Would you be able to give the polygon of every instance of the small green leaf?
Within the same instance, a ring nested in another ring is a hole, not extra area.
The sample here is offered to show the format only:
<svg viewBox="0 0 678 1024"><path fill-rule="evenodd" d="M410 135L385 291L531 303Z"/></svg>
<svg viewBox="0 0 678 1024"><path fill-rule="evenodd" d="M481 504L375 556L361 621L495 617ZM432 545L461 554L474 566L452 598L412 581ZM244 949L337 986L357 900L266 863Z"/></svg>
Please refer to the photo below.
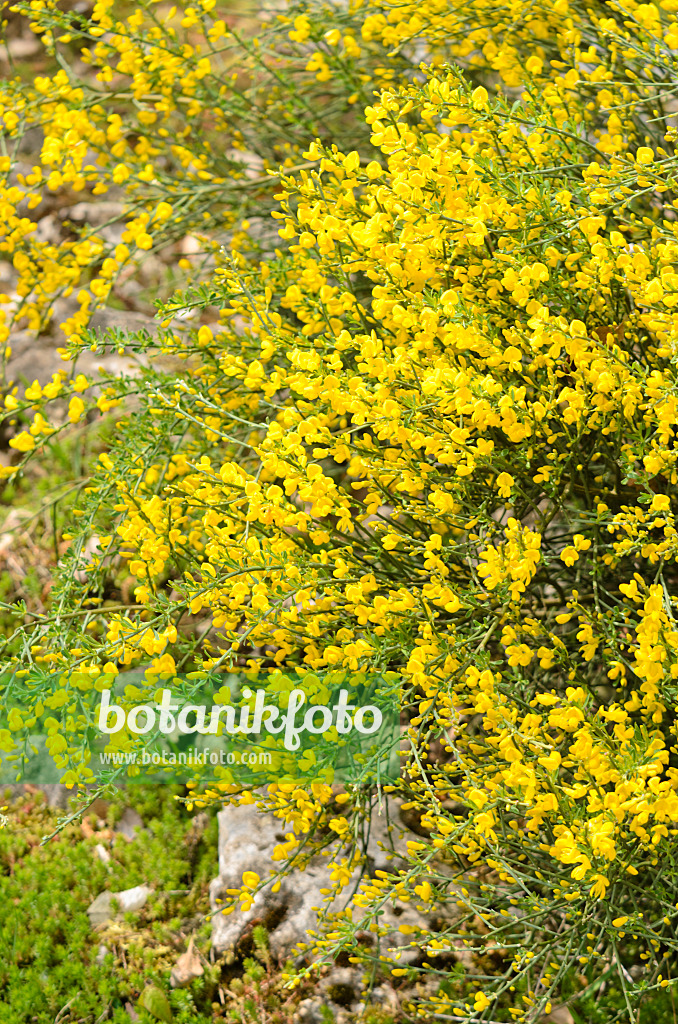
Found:
<svg viewBox="0 0 678 1024"><path fill-rule="evenodd" d="M149 985L143 991L138 1001L138 1005L146 1010L155 1017L160 1020L169 1024L173 1021L172 1012L168 1000L162 989L155 985Z"/></svg>

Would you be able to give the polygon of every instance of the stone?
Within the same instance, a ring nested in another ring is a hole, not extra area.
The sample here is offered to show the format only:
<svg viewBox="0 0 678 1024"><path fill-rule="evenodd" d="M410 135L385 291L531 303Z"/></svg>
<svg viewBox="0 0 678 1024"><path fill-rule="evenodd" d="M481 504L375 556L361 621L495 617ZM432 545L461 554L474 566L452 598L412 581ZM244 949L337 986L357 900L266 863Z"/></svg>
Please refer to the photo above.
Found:
<svg viewBox="0 0 678 1024"><path fill-rule="evenodd" d="M574 1018L566 1005L562 1004L554 1009L547 1015L541 1018L540 1024L574 1024Z"/></svg>
<svg viewBox="0 0 678 1024"><path fill-rule="evenodd" d="M325 1005L322 999L315 997L310 997L299 1002L294 1019L295 1024L324 1024L323 1006Z"/></svg>
<svg viewBox="0 0 678 1024"><path fill-rule="evenodd" d="M100 843L95 846L94 851L96 857L106 866L110 869L111 856L110 851L102 844Z"/></svg>
<svg viewBox="0 0 678 1024"><path fill-rule="evenodd" d="M153 891L151 887L144 884L126 890L115 892L103 892L98 895L87 910L92 928L96 928L115 917L120 918L126 913L139 911L145 904ZM114 914L112 905L114 899L118 905L118 914Z"/></svg>
<svg viewBox="0 0 678 1024"><path fill-rule="evenodd" d="M325 996L328 1001L343 1007L349 1007L358 999L360 987L360 972L353 968L345 967L343 968L335 968L321 980L318 987L320 994Z"/></svg>
<svg viewBox="0 0 678 1024"><path fill-rule="evenodd" d="M63 810L67 808L69 799L74 793L73 789L69 790L65 785L57 783L49 784L12 783L6 785L0 784L0 797L4 791L9 790L12 799L38 791L44 794L47 805L51 808Z"/></svg>
<svg viewBox="0 0 678 1024"><path fill-rule="evenodd" d="M136 836L137 831L143 827L143 821L140 815L131 807L125 808L121 817L114 828L115 832L124 836L128 841L132 841Z"/></svg>
<svg viewBox="0 0 678 1024"><path fill-rule="evenodd" d="M213 946L218 954L236 952L247 943L255 926L262 925L267 929L272 955L282 958L289 955L295 945L307 939L309 931L317 929L319 910L325 908L331 913L344 908L346 895L328 906L323 891L332 888L328 858L321 856L313 858L304 871L298 871L279 880L279 889L274 892L272 881L265 885L255 895L252 907L244 913L238 909L226 916L219 912L220 902L228 900L227 889L240 888L244 871L253 871L264 881L276 866L272 856L275 847L286 839L282 821L271 816L260 813L254 805L228 805L218 814L219 834L219 875L209 887L212 912ZM393 870L398 858L398 849L404 849L407 836L415 835L399 823L397 805L384 803L381 813L373 813L367 840L365 871L372 876L376 870ZM398 930L401 925L427 928L427 917L410 904L401 903L397 905L385 904L379 924L389 926L388 934L379 939L381 950L401 949L399 960L405 966L421 957L421 948ZM352 891L360 882L361 868L355 872L346 892ZM364 932L365 942L376 942L371 932ZM355 907L353 919L360 920L360 911Z"/></svg>
<svg viewBox="0 0 678 1024"><path fill-rule="evenodd" d="M213 945L218 953L237 949L251 932L256 922L263 924L269 932L271 952L275 955L283 955L311 928L315 919L314 906L323 900L319 890L322 880L318 872L310 869L295 876L295 885L283 878L279 891L274 893L270 884L256 894L252 908L243 914L237 911L226 917L218 912L218 902L228 888L240 887L244 871L254 871L265 879L273 865L271 855L275 847L284 839L283 824L271 816L260 814L254 805L228 806L219 813L219 877L210 885L210 897L213 913Z"/></svg>

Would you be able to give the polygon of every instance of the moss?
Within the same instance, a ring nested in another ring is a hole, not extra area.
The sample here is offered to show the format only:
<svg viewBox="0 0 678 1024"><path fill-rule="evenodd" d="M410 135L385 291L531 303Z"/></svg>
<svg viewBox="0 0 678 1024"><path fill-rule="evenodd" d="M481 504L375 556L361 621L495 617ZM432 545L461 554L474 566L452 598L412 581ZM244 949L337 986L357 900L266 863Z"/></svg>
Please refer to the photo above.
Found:
<svg viewBox="0 0 678 1024"><path fill-rule="evenodd" d="M218 862L216 813L191 814L175 797L184 791L181 787L133 785L95 803L84 819L66 827L50 842L41 846L43 837L53 832L61 812L48 808L42 793L31 792L11 802L9 791L0 797L8 825L0 830L0 1018L3 1024L53 1024L61 1010L63 1022L130 1024L130 1009L137 1013L139 1024L150 1024L156 1019L137 1002L148 985L159 988L170 1004L174 1024L206 1024L217 1019L247 1023L290 1024L308 983L300 983L293 994L283 988L282 974L269 953L266 930L258 926L253 933L253 956L239 962L230 957L212 962L210 955L209 886ZM93 931L86 910L101 891L117 892L144 883L154 887L154 893L138 913L130 913ZM172 990L169 973L191 938L202 959L205 974L183 989ZM131 842L114 829L127 806L138 812L144 824ZM111 852L108 866L96 853L99 844Z"/></svg>
<svg viewBox="0 0 678 1024"><path fill-rule="evenodd" d="M93 1023L97 1019L129 1023L128 1007L134 1007L144 986L151 981L166 991L176 1021L197 1024L214 1019L212 996L216 993L219 965L208 967L203 978L197 979L191 990L173 992L169 986L169 970L185 947L187 935L194 933L197 947L206 953L209 947L208 884L216 862L216 817L210 816L198 842L194 842L193 818L174 799L175 791L163 786L150 791L135 787L117 795L104 810L107 821L91 814L82 824L68 826L53 842L40 846L42 836L53 831L58 814L46 807L41 793L25 796L8 807L8 826L0 832L0 902L4 908L0 924L0 1003L3 1007L3 1024L51 1024L67 1004L71 1015L64 1018ZM145 882L155 886L155 894L141 911L94 933L85 911L102 890L119 891ZM131 843L111 828L126 804L141 812L145 826ZM97 844L109 846L111 856L108 868L95 853ZM151 1020L146 1011L140 1011L140 1020Z"/></svg>

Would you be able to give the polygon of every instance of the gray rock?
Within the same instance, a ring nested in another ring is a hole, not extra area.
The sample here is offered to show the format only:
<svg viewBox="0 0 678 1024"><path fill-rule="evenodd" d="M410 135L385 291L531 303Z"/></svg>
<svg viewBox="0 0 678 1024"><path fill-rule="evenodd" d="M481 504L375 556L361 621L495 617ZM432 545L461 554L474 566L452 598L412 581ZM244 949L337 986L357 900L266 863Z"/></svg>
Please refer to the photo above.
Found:
<svg viewBox="0 0 678 1024"><path fill-rule="evenodd" d="M302 1000L298 1005L294 1020L298 1024L324 1024L323 1006L326 1005L322 999L317 997L313 997Z"/></svg>
<svg viewBox="0 0 678 1024"><path fill-rule="evenodd" d="M126 913L140 910L145 904L153 889L144 884L126 890L115 892L101 892L88 908L87 912L93 929L115 917L120 918ZM118 911L115 915L112 906L113 899L118 903Z"/></svg>
<svg viewBox="0 0 678 1024"><path fill-rule="evenodd" d="M100 843L95 846L94 854L109 870L111 866L111 856L110 851L102 844Z"/></svg>
<svg viewBox="0 0 678 1024"><path fill-rule="evenodd" d="M45 794L48 805L53 808L63 809L67 808L69 799L73 796L73 790L62 784L57 783L42 785L38 787Z"/></svg>
<svg viewBox="0 0 678 1024"><path fill-rule="evenodd" d="M132 841L136 836L137 831L143 827L143 821L140 815L132 807L126 807L120 819L114 829L115 832L123 835L128 841Z"/></svg>
<svg viewBox="0 0 678 1024"><path fill-rule="evenodd" d="M62 810L67 808L69 799L74 793L73 789L68 789L65 785L57 783L53 784L35 784L14 783L6 785L0 785L0 796L3 791L9 790L13 799L31 792L37 790L43 793L49 807Z"/></svg>
<svg viewBox="0 0 678 1024"><path fill-rule="evenodd" d="M89 226L100 227L100 225L115 221L124 220L125 207L123 203L109 200L101 200L93 202L80 202L68 207L64 207L59 210L59 216L61 220L70 221L79 225L85 224Z"/></svg>
<svg viewBox="0 0 678 1024"><path fill-rule="evenodd" d="M542 1024L574 1024L574 1019L566 1004L562 1004L554 1009L546 1016L541 1018Z"/></svg>
<svg viewBox="0 0 678 1024"><path fill-rule="evenodd" d="M227 890L241 887L243 872L254 871L264 881L276 865L271 858L275 847L284 840L283 823L271 815L262 815L254 805L227 806L219 814L219 875L210 886L214 948L218 954L238 950L256 925L263 924L269 933L270 949L274 956L285 957L297 943L307 940L309 931L317 929L319 911L336 912L344 908L348 894L358 885L362 871L393 870L398 857L398 846L403 850L406 835L410 834L397 823L397 808L384 806L382 815L374 812L366 842L367 864L355 872L348 887L339 899L328 905L325 890L332 888L327 857L314 857L305 870L296 872L282 879L278 891L274 892L272 882L267 883L257 892L250 910L243 912L237 909L226 916L220 913L220 901L228 901ZM366 933L382 950L401 948L400 961L403 965L413 961L422 951L397 929L403 924L426 928L426 917L409 904L391 905L386 904L379 924L388 927L388 934L381 937ZM361 911L354 907L354 919L360 921ZM390 812L390 822L386 815L387 808Z"/></svg>
<svg viewBox="0 0 678 1024"><path fill-rule="evenodd" d="M361 972L355 968L345 967L343 968L334 968L330 973L320 980L318 988L320 993L330 1002L345 1007L349 1007L357 1001L361 988Z"/></svg>
<svg viewBox="0 0 678 1024"><path fill-rule="evenodd" d="M284 839L282 823L272 817L259 814L254 805L227 807L219 813L219 877L210 885L210 899L213 912L213 945L218 953L238 948L256 919L269 929L272 953L280 954L294 944L316 917L311 905L322 900L311 875L293 892L288 880L284 880L278 892L274 893L270 884L257 894L252 908L246 913L235 912L227 917L219 913L219 900L226 895L225 889L241 886L244 871L255 871L263 879L268 875L273 863L270 857L276 845Z"/></svg>

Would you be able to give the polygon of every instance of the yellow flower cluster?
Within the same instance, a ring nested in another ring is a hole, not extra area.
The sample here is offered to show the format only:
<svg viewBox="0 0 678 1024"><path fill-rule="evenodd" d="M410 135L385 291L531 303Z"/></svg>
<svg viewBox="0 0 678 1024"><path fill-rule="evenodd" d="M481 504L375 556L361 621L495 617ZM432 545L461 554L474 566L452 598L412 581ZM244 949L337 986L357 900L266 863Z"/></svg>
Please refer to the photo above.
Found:
<svg viewBox="0 0 678 1024"><path fill-rule="evenodd" d="M193 564L181 588L191 613L207 612L221 639L206 654L206 668L244 656L252 670L300 661L312 668L399 667L417 705L408 727L415 753L405 773L433 834L431 849L449 851L465 865L488 865L513 900L529 863L545 895L530 894L540 914L597 899L669 854L678 823L678 778L670 762L676 633L667 588L675 555L673 421L675 319L670 289L678 248L672 221L647 224L622 210L612 222L594 211L603 165L589 163L570 176L575 143L538 98L521 115L536 125L531 135L515 132L503 103L480 102L456 73L437 73L423 86L385 93L366 112L378 161L314 144L307 153L320 170L284 178L279 218L289 254L253 273L223 265L213 281L223 298L222 326L207 342L216 362L161 398L164 412L187 424L205 423L209 455L200 436L157 470L173 477L165 488L138 486L126 501L120 531L150 612L157 612L155 590L169 553L191 530ZM397 876L367 884L359 901L371 910L409 887ZM434 792L421 765L422 743L442 732L451 760L433 766ZM515 189L507 187L505 170L527 149L532 159ZM550 236L545 226L564 219L574 226L564 241ZM425 861L409 886L426 903ZM470 809L461 821L443 813L450 798ZM608 165L611 189L630 164ZM127 657L111 634L107 657ZM125 639L125 652L145 653L143 643ZM180 337L168 330L166 348L179 352Z"/></svg>

